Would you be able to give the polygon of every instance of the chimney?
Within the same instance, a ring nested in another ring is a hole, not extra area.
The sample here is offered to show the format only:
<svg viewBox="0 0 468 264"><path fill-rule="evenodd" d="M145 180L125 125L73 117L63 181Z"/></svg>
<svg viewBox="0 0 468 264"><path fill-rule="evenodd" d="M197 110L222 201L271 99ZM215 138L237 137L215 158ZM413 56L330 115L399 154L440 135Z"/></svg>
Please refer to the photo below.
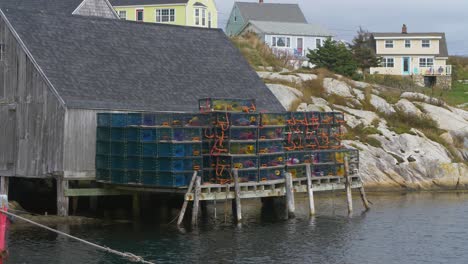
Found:
<svg viewBox="0 0 468 264"><path fill-rule="evenodd" d="M407 28L406 24L403 24L402 29L402 34L407 34Z"/></svg>

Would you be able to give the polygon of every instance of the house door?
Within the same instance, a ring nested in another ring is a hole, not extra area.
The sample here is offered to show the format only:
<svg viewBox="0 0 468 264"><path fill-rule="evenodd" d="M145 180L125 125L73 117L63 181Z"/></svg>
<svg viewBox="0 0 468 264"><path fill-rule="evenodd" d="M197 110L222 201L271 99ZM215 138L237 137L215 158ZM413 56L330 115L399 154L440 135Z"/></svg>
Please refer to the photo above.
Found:
<svg viewBox="0 0 468 264"><path fill-rule="evenodd" d="M403 75L409 75L410 73L411 64L410 62L411 58L409 57L403 57Z"/></svg>
<svg viewBox="0 0 468 264"><path fill-rule="evenodd" d="M303 38L297 38L297 55L299 56L303 56Z"/></svg>

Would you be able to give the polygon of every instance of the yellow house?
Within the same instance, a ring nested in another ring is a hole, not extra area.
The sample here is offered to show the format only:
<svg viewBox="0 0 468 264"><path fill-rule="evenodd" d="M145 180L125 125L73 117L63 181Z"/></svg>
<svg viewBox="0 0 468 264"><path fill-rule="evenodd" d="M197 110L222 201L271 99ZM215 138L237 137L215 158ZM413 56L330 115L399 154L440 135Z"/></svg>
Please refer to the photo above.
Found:
<svg viewBox="0 0 468 264"><path fill-rule="evenodd" d="M408 33L406 25L403 25L401 33L372 33L376 55L381 58L381 65L370 69L371 74L399 75L406 76L410 76L418 83L425 86L431 86L435 84L451 83L452 66L446 63L448 59L448 51L446 39L444 33Z"/></svg>
<svg viewBox="0 0 468 264"><path fill-rule="evenodd" d="M160 23L189 26L212 28L218 28L218 17L216 5L214 0L111 0L111 3L120 17L122 19L134 21Z"/></svg>

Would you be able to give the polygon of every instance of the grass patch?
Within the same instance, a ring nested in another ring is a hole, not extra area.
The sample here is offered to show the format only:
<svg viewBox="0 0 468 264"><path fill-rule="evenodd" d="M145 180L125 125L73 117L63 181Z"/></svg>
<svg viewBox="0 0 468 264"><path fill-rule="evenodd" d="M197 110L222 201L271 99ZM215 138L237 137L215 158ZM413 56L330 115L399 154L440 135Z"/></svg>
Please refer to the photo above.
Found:
<svg viewBox="0 0 468 264"><path fill-rule="evenodd" d="M347 133L344 139L351 140L358 140L364 143L366 143L372 146L380 148L382 147L382 143L374 137L370 137L370 135L382 135L382 134L379 130L374 127L370 126L365 126L362 124L359 125L353 128L346 126L348 132Z"/></svg>
<svg viewBox="0 0 468 264"><path fill-rule="evenodd" d="M255 33L249 33L241 36L231 38L232 43L239 49L243 56L244 56L251 66L256 67L260 66L267 67L271 66L278 72L281 68L290 68L289 63L289 58L285 56L281 57L277 57L272 51Z"/></svg>
<svg viewBox="0 0 468 264"><path fill-rule="evenodd" d="M409 77L393 75L392 75L371 74L373 75L367 75L366 78L366 82L373 84L376 84L390 87L397 88L401 90L411 90L417 87L418 87L413 80Z"/></svg>
<svg viewBox="0 0 468 264"><path fill-rule="evenodd" d="M355 144L353 143L352 143L349 145L360 151L364 151L365 150Z"/></svg>
<svg viewBox="0 0 468 264"><path fill-rule="evenodd" d="M405 161L403 158L397 155L392 153L387 153L394 157L397 161L397 165L401 163L404 163Z"/></svg>
<svg viewBox="0 0 468 264"><path fill-rule="evenodd" d="M440 135L443 131L439 129L437 122L429 117L425 116L420 116L410 115L397 110L397 112L393 114L387 115L388 114L378 113L387 120L387 124L390 129L394 131L398 134L403 134L405 133L414 134L410 131L412 127L420 130L427 129L438 130Z"/></svg>

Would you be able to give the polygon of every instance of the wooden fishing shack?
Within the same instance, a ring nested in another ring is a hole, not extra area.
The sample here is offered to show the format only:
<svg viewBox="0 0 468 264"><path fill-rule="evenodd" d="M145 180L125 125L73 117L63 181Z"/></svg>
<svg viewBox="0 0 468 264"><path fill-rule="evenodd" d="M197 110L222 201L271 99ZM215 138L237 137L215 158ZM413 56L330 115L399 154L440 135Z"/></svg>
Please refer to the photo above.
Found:
<svg viewBox="0 0 468 264"><path fill-rule="evenodd" d="M8 193L8 177L35 178L53 178L57 180L57 207L59 215L68 215L69 197L85 195L68 190L68 180L94 180L96 176L96 154L97 112L125 113L198 111L198 98L209 97L232 97L255 98L258 110L277 112L283 110L278 101L221 30L139 23L119 20L49 12L0 6L0 69L3 73L0 85L0 173L2 192ZM93 190L85 194L90 196L111 194L111 191Z"/></svg>

